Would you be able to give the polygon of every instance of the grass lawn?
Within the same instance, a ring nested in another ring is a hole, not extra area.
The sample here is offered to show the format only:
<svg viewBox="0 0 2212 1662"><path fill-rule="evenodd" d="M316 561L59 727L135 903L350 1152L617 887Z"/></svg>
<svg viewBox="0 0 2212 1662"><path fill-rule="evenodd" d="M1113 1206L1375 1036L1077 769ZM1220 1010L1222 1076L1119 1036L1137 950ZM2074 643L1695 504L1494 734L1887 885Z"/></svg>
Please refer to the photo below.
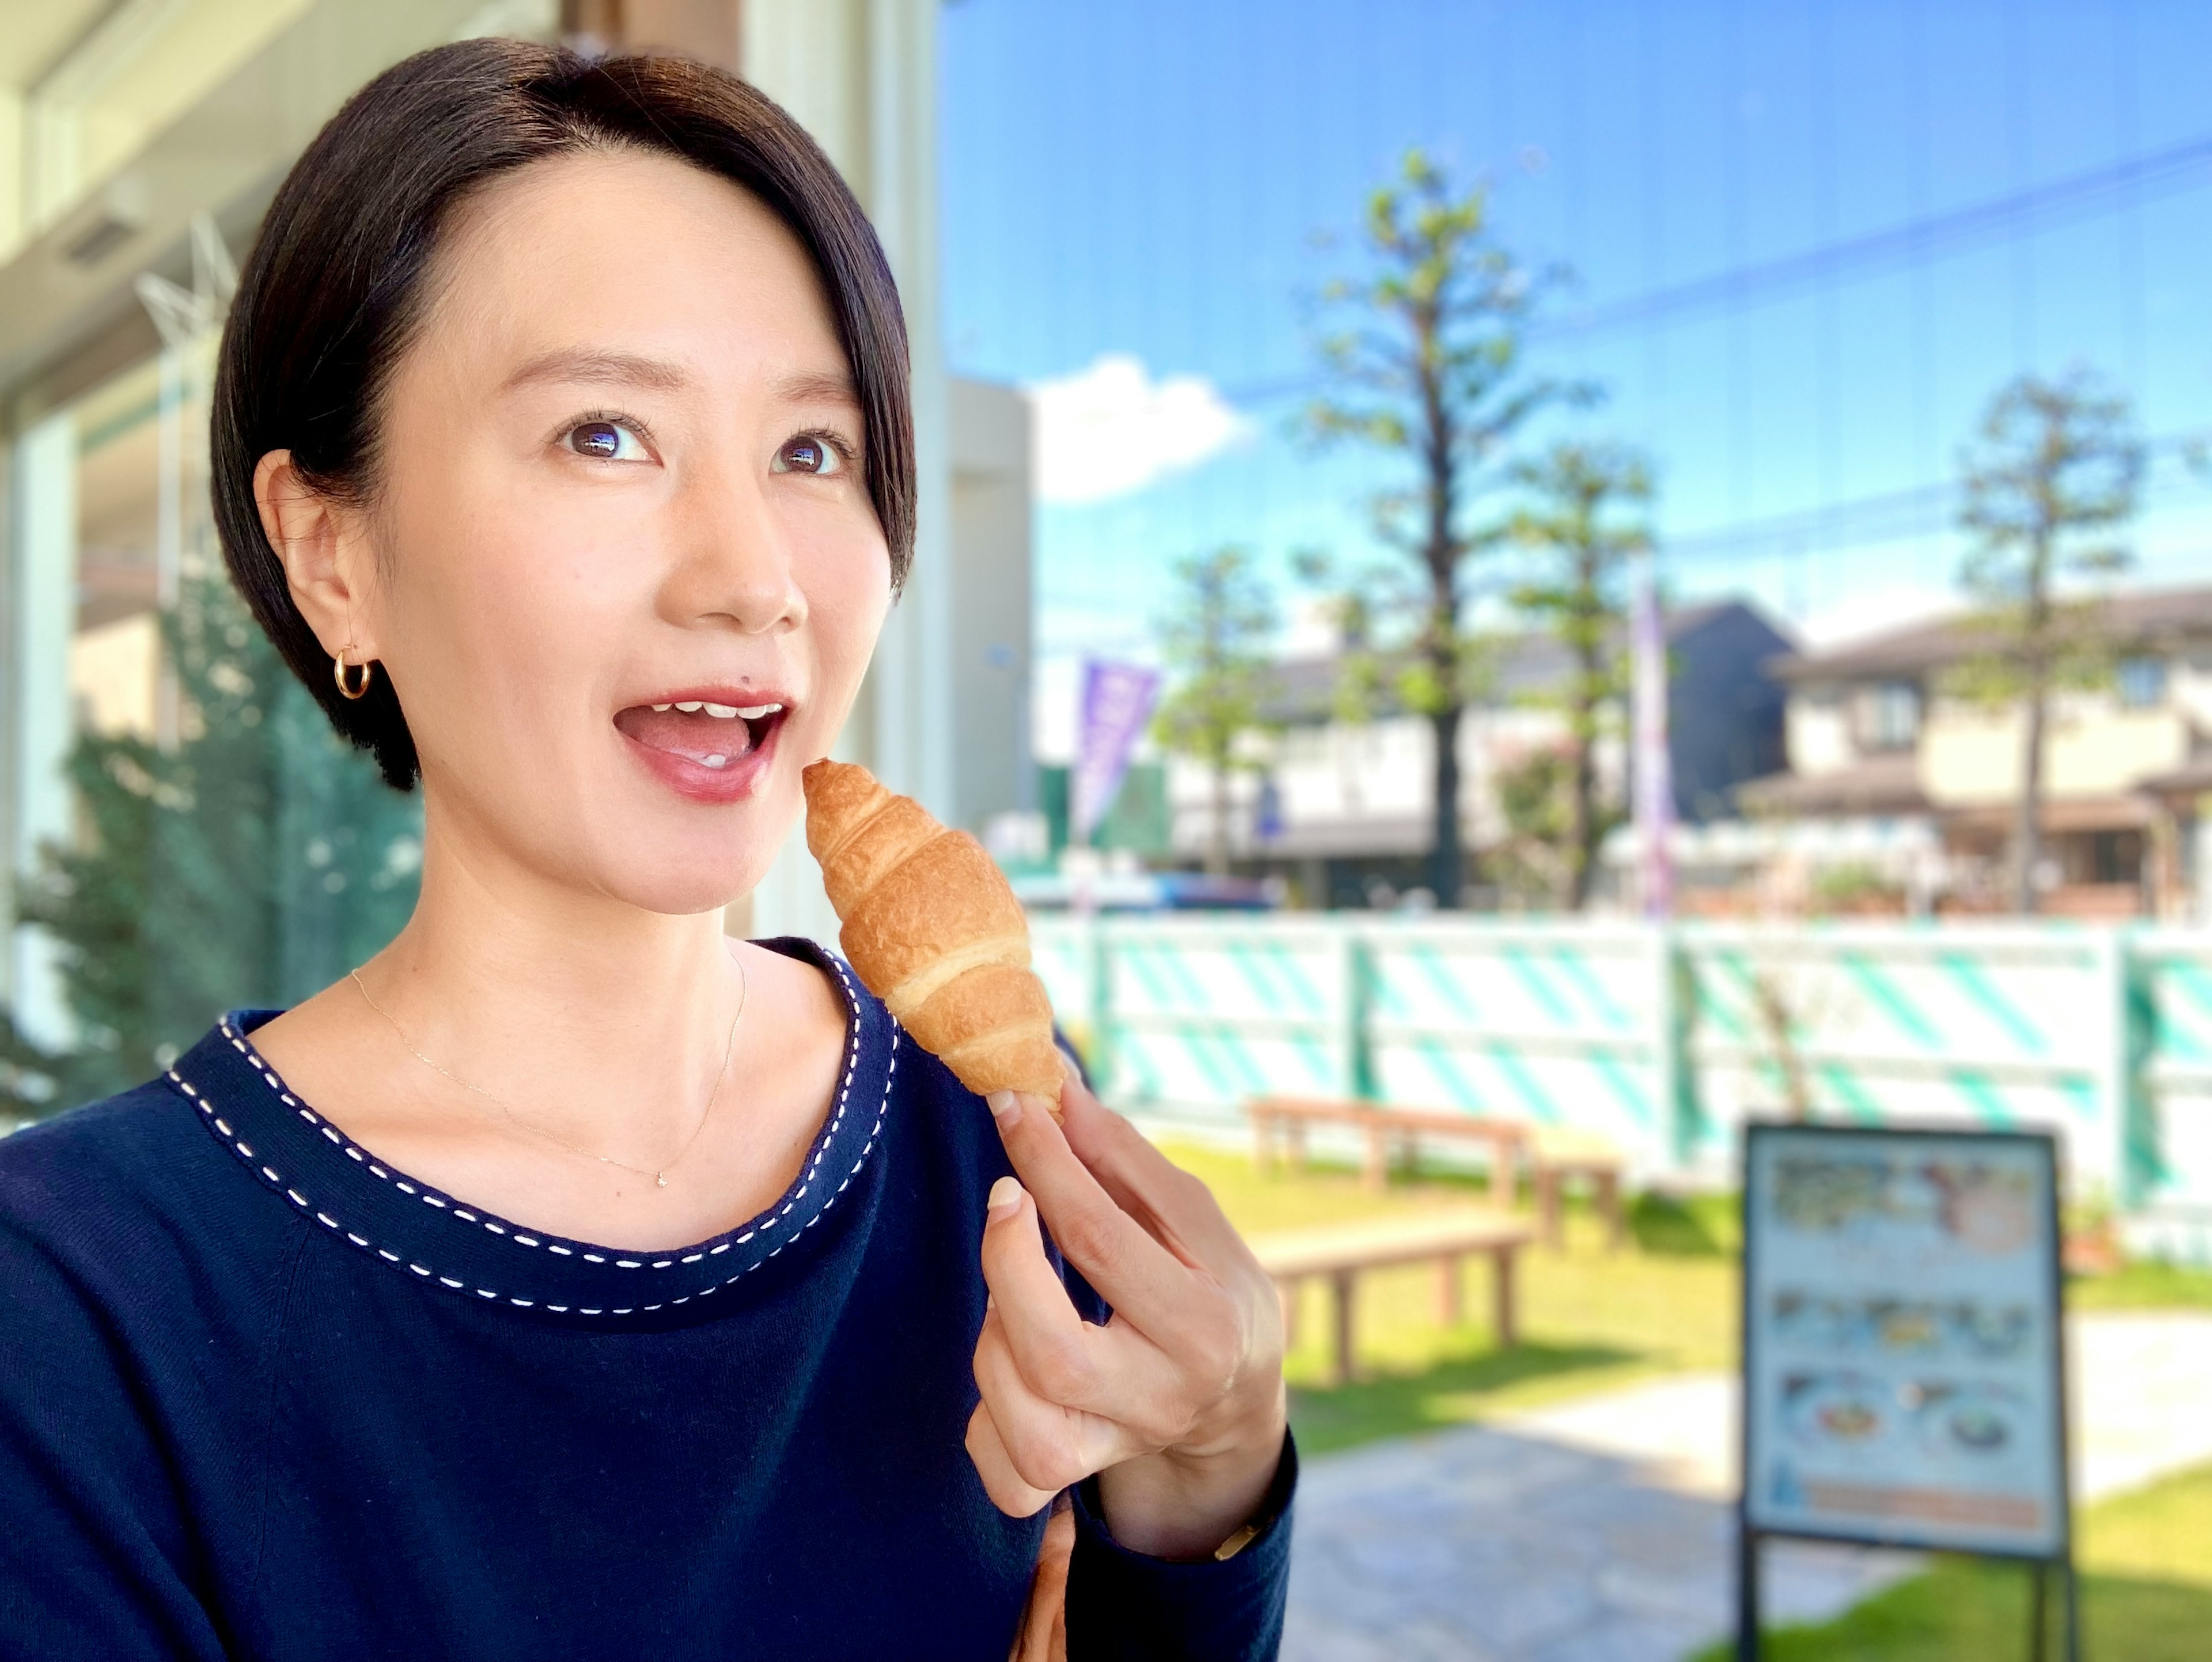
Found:
<svg viewBox="0 0 2212 1662"><path fill-rule="evenodd" d="M1285 1361L1301 1446L1310 1453L1455 1422L1669 1372L1733 1367L1737 1323L1733 1203L1718 1199L1686 1207L1642 1201L1634 1213L1636 1244L1619 1253L1606 1252L1595 1219L1573 1215L1565 1254L1534 1248L1521 1258L1521 1345L1508 1353L1496 1350L1488 1321L1487 1263L1468 1264L1465 1322L1448 1330L1437 1323L1435 1271L1425 1264L1362 1276L1357 1340L1366 1377L1350 1385L1322 1390L1328 1331L1326 1288L1309 1285L1297 1345ZM1445 1174L1395 1185L1381 1196L1364 1191L1354 1172L1317 1166L1297 1175L1258 1173L1243 1154L1179 1143L1168 1152L1208 1183L1241 1231L1254 1233L1480 1201L1481 1184Z"/></svg>
<svg viewBox="0 0 2212 1662"><path fill-rule="evenodd" d="M2212 1475L2206 1466L2089 1508L2078 1520L2084 1656L2094 1662L2197 1662L2212 1653ZM2028 1598L2026 1572L2017 1566L1947 1558L1927 1573L1883 1592L1830 1623L1771 1632L1762 1652L1770 1662L2014 1662L2027 1654ZM1721 1645L1702 1653L1697 1662L1726 1662L1733 1647Z"/></svg>
<svg viewBox="0 0 2212 1662"><path fill-rule="evenodd" d="M1487 1263L1469 1263L1462 1324L1447 1329L1437 1323L1434 1270L1425 1264L1361 1277L1357 1342L1365 1376L1350 1385L1323 1389L1328 1339L1327 1289L1307 1287L1297 1344L1285 1361L1301 1445L1312 1453L1460 1422L1673 1372L1733 1368L1736 1365L1739 1224L1735 1198L1717 1195L1680 1202L1645 1195L1633 1202L1631 1247L1609 1254L1595 1217L1574 1211L1564 1255L1537 1247L1522 1257L1522 1345L1500 1353L1488 1328ZM1382 1196L1364 1191L1354 1170L1318 1162L1302 1172L1260 1174L1243 1151L1172 1141L1167 1152L1207 1182L1237 1226L1249 1234L1485 1200L1481 1182L1443 1172L1395 1183ZM2069 1304L2075 1310L2212 1306L2212 1274L2145 1263L2069 1283Z"/></svg>

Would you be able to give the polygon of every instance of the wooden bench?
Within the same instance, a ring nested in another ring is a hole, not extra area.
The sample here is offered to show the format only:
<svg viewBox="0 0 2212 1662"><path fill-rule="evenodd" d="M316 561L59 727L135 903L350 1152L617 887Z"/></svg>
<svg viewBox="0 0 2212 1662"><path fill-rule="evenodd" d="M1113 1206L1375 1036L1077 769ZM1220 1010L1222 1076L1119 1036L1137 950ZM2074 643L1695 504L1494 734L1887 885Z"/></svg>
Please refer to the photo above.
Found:
<svg viewBox="0 0 2212 1662"><path fill-rule="evenodd" d="M1255 1157L1260 1170L1270 1170L1285 1148L1294 1166L1304 1164L1308 1127L1317 1124L1352 1129L1365 1137L1363 1180L1371 1190L1385 1188L1394 1154L1408 1167L1417 1161L1423 1140L1455 1140L1489 1145L1491 1197L1499 1206L1513 1204L1520 1166L1528 1169L1547 1244L1557 1249L1564 1243L1564 1188L1570 1180L1588 1179L1596 1206L1607 1222L1608 1245L1618 1249L1625 1237L1620 1156L1601 1141L1518 1122L1437 1110L1404 1108L1355 1100L1272 1097L1254 1099L1247 1106L1255 1135Z"/></svg>
<svg viewBox="0 0 2212 1662"><path fill-rule="evenodd" d="M1308 1279L1324 1279L1333 1290L1331 1378L1337 1384L1355 1377L1354 1336L1357 1278L1366 1270L1430 1260L1437 1265L1439 1317L1449 1326L1462 1319L1462 1260L1472 1254L1486 1254L1492 1258L1492 1326L1498 1345L1506 1348L1517 1342L1515 1257L1534 1239L1531 1227L1517 1218L1486 1208L1461 1208L1399 1217L1277 1233L1255 1237L1249 1243L1263 1267L1274 1280L1283 1303L1286 1344L1294 1342L1300 1289Z"/></svg>

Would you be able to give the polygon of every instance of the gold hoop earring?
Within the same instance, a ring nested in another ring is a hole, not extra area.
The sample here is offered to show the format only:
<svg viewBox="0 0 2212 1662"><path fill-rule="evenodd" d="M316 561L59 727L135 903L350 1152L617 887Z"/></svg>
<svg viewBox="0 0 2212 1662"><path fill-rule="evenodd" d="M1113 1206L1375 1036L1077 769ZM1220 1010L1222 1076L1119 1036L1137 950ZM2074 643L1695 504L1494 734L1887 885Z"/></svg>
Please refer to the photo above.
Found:
<svg viewBox="0 0 2212 1662"><path fill-rule="evenodd" d="M374 673L374 662L366 661L358 666L349 667L343 650L334 656L334 679L342 696L349 701L356 701L365 696L369 690ZM349 667L357 668L360 672L357 685L349 680Z"/></svg>

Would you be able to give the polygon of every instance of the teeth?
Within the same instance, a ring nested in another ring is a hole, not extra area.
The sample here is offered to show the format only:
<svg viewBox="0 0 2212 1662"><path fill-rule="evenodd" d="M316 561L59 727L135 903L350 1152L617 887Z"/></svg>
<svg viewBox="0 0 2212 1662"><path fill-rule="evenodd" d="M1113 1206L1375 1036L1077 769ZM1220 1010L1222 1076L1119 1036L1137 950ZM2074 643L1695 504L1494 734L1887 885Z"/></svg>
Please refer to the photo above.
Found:
<svg viewBox="0 0 2212 1662"><path fill-rule="evenodd" d="M784 707L779 703L769 703L751 707L739 707L732 712L740 718L750 721L761 719L773 714L781 712Z"/></svg>
<svg viewBox="0 0 2212 1662"><path fill-rule="evenodd" d="M738 714L738 709L734 707L708 702L702 706L705 713L713 717L722 719L733 719Z"/></svg>
<svg viewBox="0 0 2212 1662"><path fill-rule="evenodd" d="M703 765L717 769L725 767L730 759L726 755L717 753L707 756L702 758Z"/></svg>
<svg viewBox="0 0 2212 1662"><path fill-rule="evenodd" d="M677 710L684 713L697 713L704 708L703 701L687 701L678 702L673 706Z"/></svg>
<svg viewBox="0 0 2212 1662"><path fill-rule="evenodd" d="M666 712L672 709L672 705L665 703L651 704L650 709L656 712Z"/></svg>

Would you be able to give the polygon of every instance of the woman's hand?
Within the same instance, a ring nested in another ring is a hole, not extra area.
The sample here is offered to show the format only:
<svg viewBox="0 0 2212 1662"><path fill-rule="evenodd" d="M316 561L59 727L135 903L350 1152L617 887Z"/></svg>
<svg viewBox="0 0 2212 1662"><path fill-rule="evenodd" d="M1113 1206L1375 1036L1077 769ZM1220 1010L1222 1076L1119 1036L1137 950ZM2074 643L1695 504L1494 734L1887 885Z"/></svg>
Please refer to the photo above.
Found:
<svg viewBox="0 0 2212 1662"><path fill-rule="evenodd" d="M1009 1515L1032 1516L1060 1490L1097 1473L1108 1525L1123 1546L1158 1557L1204 1558L1253 1516L1276 1472L1286 1426L1279 1306L1275 1289L1200 1181L1181 1171L1071 1076L1062 1093L1063 1131L1042 1099L997 1093L990 1103L1020 1182L1003 1178L993 1190L981 1255L991 1299L974 1360L981 1400L971 1419L965 1444L992 1500ZM1044 1251L1038 1214L1062 1252L1113 1308L1106 1327L1083 1321Z"/></svg>

